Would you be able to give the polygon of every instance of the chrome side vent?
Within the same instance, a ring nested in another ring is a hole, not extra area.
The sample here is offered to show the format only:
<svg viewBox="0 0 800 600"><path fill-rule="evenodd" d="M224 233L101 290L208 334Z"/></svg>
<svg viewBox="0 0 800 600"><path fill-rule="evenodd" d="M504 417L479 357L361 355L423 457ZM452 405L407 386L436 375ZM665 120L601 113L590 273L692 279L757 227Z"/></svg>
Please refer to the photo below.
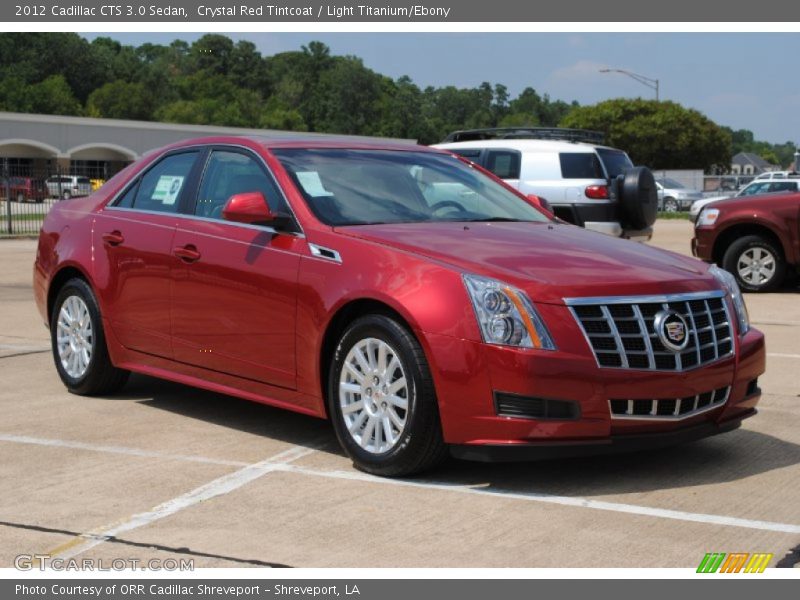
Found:
<svg viewBox="0 0 800 600"><path fill-rule="evenodd" d="M340 254L336 251L332 249L320 246L315 244L309 243L309 247L311 254L316 257L332 261L338 263L343 263Z"/></svg>

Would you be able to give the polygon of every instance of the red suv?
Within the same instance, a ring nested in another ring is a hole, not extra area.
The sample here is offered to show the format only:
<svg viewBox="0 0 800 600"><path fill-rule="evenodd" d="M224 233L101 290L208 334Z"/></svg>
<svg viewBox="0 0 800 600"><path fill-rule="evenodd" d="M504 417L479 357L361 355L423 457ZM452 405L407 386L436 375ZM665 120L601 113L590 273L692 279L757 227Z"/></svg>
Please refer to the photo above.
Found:
<svg viewBox="0 0 800 600"><path fill-rule="evenodd" d="M789 194L772 194L728 199L715 202L704 207L698 217L692 242L692 251L695 256L722 267L734 275L742 290L756 292L772 291L783 283L788 272L800 268L800 193Z"/></svg>
<svg viewBox="0 0 800 600"><path fill-rule="evenodd" d="M27 177L13 176L8 179L7 185L5 179L0 178L0 192L4 197L8 188L12 201L23 202L27 201L40 203L44 201L48 194L47 188L43 180Z"/></svg>
<svg viewBox="0 0 800 600"><path fill-rule="evenodd" d="M181 142L141 159L89 197L56 204L44 222L34 269L35 302L51 333L55 366L67 389L80 394L106 394L122 387L130 370L330 419L342 446L360 469L387 476L407 475L436 465L448 454L478 460L530 458L604 452L676 443L728 431L753 414L761 393L756 381L765 368L764 335L749 326L746 309L733 277L716 266L559 222L491 174L448 152L415 146L341 141L283 141L254 137L220 137Z"/></svg>

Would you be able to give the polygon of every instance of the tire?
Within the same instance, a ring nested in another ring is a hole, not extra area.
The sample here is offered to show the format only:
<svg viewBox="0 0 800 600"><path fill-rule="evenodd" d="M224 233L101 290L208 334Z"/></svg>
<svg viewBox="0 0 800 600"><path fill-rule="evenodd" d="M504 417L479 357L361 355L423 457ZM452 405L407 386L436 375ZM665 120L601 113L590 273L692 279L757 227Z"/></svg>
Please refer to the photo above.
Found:
<svg viewBox="0 0 800 600"><path fill-rule="evenodd" d="M663 204L663 208L664 212L675 213L679 211L679 207L677 201L673 198L669 197L664 199Z"/></svg>
<svg viewBox="0 0 800 600"><path fill-rule="evenodd" d="M733 274L742 290L750 292L767 292L776 289L783 283L786 271L786 266L781 249L775 246L772 241L757 235L748 235L737 240L731 244L725 252L723 259L723 268ZM760 264L760 269L756 270L747 266L748 261L757 261L756 265Z"/></svg>
<svg viewBox="0 0 800 600"><path fill-rule="evenodd" d="M633 167L626 170L617 177L620 208L620 219L625 229L642 230L653 225L656 219L658 210L658 198L656 184L651 171L645 167Z"/></svg>
<svg viewBox="0 0 800 600"><path fill-rule="evenodd" d="M53 308L50 323L52 351L56 368L61 379L70 392L80 395L99 395L112 393L123 387L129 376L129 372L113 366L108 353L98 305L90 286L82 279L74 278L67 281L58 292ZM79 318L84 325L82 329L60 336L59 334L69 330L69 325L72 320L69 316ZM69 356L77 357L70 361ZM81 346L88 352L83 353Z"/></svg>
<svg viewBox="0 0 800 600"><path fill-rule="evenodd" d="M68 200L71 198L71 194L69 190L64 190L62 193L62 199L64 200Z"/></svg>
<svg viewBox="0 0 800 600"><path fill-rule="evenodd" d="M338 440L356 468L371 474L389 477L407 476L431 469L441 463L449 454L443 439L435 390L427 361L419 343L409 331L395 320L385 315L375 314L359 318L346 329L335 350L330 370L328 386L328 408ZM366 362L360 363L357 355L360 351ZM391 390L405 381L405 386ZM356 376L361 375L362 384ZM361 364L367 367L366 374Z"/></svg>

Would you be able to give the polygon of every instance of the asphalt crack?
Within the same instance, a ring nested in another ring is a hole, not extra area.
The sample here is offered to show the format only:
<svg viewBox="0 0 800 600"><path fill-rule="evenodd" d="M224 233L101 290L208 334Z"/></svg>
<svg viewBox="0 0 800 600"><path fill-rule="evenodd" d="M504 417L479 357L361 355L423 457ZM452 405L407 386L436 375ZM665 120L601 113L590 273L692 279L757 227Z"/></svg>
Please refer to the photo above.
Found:
<svg viewBox="0 0 800 600"><path fill-rule="evenodd" d="M212 553L203 552L184 547L176 547L147 542L137 542L113 536L103 536L105 542L138 548L143 548L162 551L186 556L218 559L251 566L277 568L291 568L290 565L269 562L256 559L247 559ZM0 521L0 526L45 533L60 534L72 537L77 537L86 535L79 532L30 524Z"/></svg>

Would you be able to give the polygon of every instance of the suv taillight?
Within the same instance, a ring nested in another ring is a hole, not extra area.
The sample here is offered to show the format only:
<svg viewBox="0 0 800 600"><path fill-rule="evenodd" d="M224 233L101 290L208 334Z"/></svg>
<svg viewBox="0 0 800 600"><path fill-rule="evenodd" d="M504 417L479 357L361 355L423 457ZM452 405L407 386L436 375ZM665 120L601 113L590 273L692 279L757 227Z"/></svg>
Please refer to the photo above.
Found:
<svg viewBox="0 0 800 600"><path fill-rule="evenodd" d="M594 199L609 199L609 190L608 186L604 185L592 185L585 188L585 194L587 198Z"/></svg>

